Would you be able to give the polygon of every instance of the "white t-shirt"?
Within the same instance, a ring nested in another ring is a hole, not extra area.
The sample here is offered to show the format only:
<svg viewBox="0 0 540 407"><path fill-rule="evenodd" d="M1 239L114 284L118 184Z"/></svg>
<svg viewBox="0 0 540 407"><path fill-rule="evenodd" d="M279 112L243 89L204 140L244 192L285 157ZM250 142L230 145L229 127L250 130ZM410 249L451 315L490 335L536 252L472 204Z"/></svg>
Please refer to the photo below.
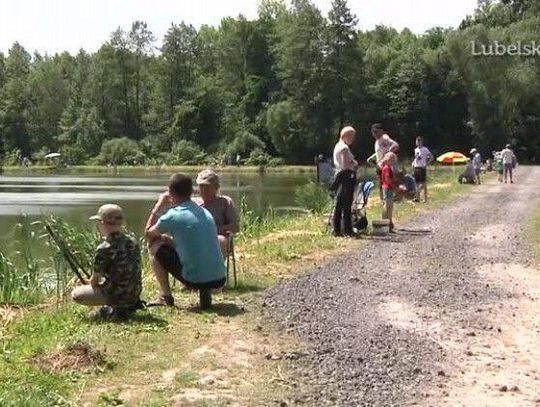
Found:
<svg viewBox="0 0 540 407"><path fill-rule="evenodd" d="M383 134L380 138L375 141L375 152L377 156L377 163L379 167L386 153L390 152L394 146L399 145L395 141L390 138L387 134Z"/></svg>
<svg viewBox="0 0 540 407"><path fill-rule="evenodd" d="M472 163L474 168L476 169L480 169L482 165L482 161L480 153L476 153L473 158Z"/></svg>
<svg viewBox="0 0 540 407"><path fill-rule="evenodd" d="M514 153L509 149L503 149L501 153L503 164L513 164L514 160Z"/></svg>
<svg viewBox="0 0 540 407"><path fill-rule="evenodd" d="M333 153L333 159L334 165L337 171L346 170L354 170L353 164L351 164L354 159L354 157L348 145L341 139L335 146Z"/></svg>
<svg viewBox="0 0 540 407"><path fill-rule="evenodd" d="M419 148L417 147L415 150L415 156L412 165L415 168L426 168L428 164L432 157L432 155L430 151L427 147L423 146Z"/></svg>

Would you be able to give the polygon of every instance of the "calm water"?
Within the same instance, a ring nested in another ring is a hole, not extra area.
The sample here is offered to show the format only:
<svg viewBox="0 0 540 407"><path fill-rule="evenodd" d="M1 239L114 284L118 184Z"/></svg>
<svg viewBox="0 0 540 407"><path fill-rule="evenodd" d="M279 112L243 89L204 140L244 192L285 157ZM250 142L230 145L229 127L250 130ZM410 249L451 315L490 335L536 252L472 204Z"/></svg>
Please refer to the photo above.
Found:
<svg viewBox="0 0 540 407"><path fill-rule="evenodd" d="M0 250L8 251L9 243L13 236L13 229L22 213L38 217L41 213L59 215L71 223L78 224L86 221L102 203L116 203L122 206L126 212L129 228L138 233L141 232L149 212L160 193L166 189L168 174L98 175L65 174L57 175L29 175L23 173L16 175L0 175ZM267 206L279 207L294 206L294 192L296 187L309 181L315 175L307 174L271 174L267 175L249 174L223 174L221 177L222 193L230 196L239 204L242 197L246 199L248 206L255 211L263 211Z"/></svg>

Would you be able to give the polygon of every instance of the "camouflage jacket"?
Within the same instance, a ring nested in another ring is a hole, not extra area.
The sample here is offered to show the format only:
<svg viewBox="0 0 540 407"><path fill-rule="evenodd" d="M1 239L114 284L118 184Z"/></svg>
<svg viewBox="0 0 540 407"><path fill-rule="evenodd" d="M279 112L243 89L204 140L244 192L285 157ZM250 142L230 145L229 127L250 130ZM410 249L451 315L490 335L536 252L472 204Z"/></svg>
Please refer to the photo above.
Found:
<svg viewBox="0 0 540 407"><path fill-rule="evenodd" d="M133 305L139 300L142 289L141 274L141 259L140 250L137 241L133 238L125 234L117 233L108 237L96 250L94 264L94 272L103 276L105 280L101 287L106 297L110 300L112 305Z"/></svg>

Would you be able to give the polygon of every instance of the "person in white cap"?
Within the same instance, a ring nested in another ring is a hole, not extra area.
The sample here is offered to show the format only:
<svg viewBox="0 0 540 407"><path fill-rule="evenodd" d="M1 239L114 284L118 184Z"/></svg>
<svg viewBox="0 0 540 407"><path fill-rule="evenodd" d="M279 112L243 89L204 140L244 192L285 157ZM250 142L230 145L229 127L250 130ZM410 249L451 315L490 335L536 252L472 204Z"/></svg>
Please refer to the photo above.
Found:
<svg viewBox="0 0 540 407"><path fill-rule="evenodd" d="M223 255L226 256L229 245L229 240L232 235L237 234L240 230L238 213L232 199L228 196L219 194L220 184L218 175L212 169L205 169L199 173L196 179L196 183L199 189L200 199L196 201L198 204L208 210L212 215L216 224L218 232L218 238Z"/></svg>
<svg viewBox="0 0 540 407"><path fill-rule="evenodd" d="M480 179L482 164L482 159L480 154L476 148L472 148L470 152L472 163L475 173L476 178L476 182L477 184L481 184L481 179Z"/></svg>
<svg viewBox="0 0 540 407"><path fill-rule="evenodd" d="M72 292L72 299L79 304L89 306L104 306L94 316L117 318L124 318L136 310L140 303L140 295L142 290L141 271L141 259L139 246L136 240L123 231L124 215L121 207L114 204L107 204L100 207L96 214L89 219L96 221L104 240L96 249L93 272L87 284L76 288Z"/></svg>

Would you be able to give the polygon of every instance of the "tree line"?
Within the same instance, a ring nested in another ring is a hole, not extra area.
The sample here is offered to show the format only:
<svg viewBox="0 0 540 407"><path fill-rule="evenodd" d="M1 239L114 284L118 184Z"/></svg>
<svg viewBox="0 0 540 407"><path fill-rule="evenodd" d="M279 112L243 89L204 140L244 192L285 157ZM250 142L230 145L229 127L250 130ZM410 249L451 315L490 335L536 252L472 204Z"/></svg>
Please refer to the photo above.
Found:
<svg viewBox="0 0 540 407"><path fill-rule="evenodd" d="M18 42L5 55L0 53L0 151L6 163L16 163L24 156L37 160L56 150L71 164L191 164L224 162L238 155L250 163L310 163L315 155L329 153L341 126L351 123L360 132L355 149L359 157L369 157L373 146L368 134L370 123L380 122L401 144L405 155L414 145L414 136L422 134L434 151L467 150L474 146L487 153L510 141L524 160L540 159L540 57L474 56L472 50L473 44L531 42L540 40L540 0L480 1L476 12L455 29L432 28L421 35L380 25L370 31L357 30L357 18L350 10L346 0L334 0L327 17L309 0L262 0L255 21L240 17L223 19L218 27L203 25L198 29L185 22L172 24L160 43L144 21L135 21L129 30L118 28L94 54L81 49L78 54L32 55Z"/></svg>

